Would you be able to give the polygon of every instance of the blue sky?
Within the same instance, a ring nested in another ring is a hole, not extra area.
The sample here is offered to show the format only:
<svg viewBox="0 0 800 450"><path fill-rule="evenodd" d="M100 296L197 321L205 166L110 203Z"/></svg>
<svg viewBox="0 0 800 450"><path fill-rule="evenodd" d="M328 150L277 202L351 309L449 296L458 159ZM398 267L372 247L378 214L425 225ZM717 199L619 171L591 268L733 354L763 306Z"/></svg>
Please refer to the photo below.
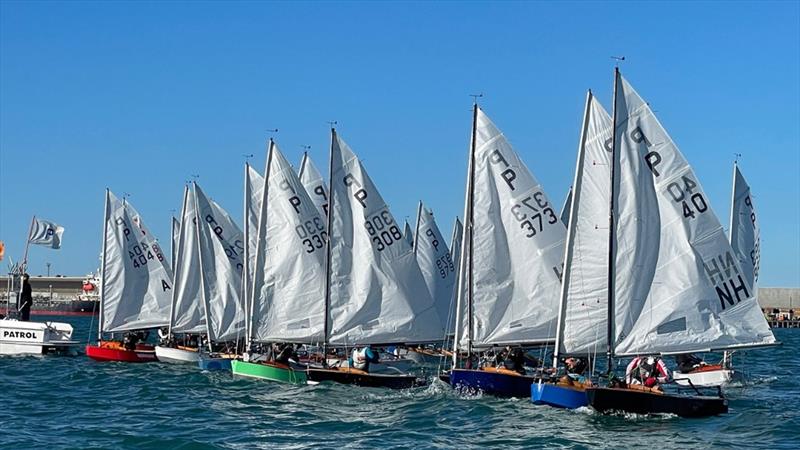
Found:
<svg viewBox="0 0 800 450"><path fill-rule="evenodd" d="M413 218L419 198L431 206L444 233L449 234L454 216L461 215L471 114L469 93L485 93L482 104L544 186L552 202L560 206L572 179L585 91L590 87L610 110L613 55L624 55L623 73L652 106L697 173L718 216L727 228L733 155L742 152L741 167L753 188L762 226L761 286L800 286L800 10L797 2L670 3L600 2L517 3L447 2L136 3L114 2L0 2L0 237L15 260L21 255L31 214L57 221L66 228L62 250L31 249L31 272L40 274L51 261L54 273L81 275L97 268L101 242L103 190L107 186L120 195L125 191L155 234L167 241L170 211L179 208L183 183L197 173L203 189L236 216L241 218L243 155L254 154L253 164L263 171L266 130L278 127L277 143L296 165L305 145L311 145L310 155L326 173L329 138L327 121L337 120L340 133L360 156L398 219Z"/></svg>

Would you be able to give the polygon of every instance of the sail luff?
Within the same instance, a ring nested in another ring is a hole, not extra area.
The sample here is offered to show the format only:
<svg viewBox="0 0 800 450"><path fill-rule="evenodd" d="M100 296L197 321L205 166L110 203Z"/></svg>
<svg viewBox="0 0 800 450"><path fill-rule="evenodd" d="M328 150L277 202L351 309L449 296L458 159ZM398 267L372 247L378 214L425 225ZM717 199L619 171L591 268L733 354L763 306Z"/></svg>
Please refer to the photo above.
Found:
<svg viewBox="0 0 800 450"><path fill-rule="evenodd" d="M333 164L334 147L337 138L335 128L331 126L331 141L329 153L328 205L327 218L327 224L328 236L326 250L325 268L326 272L324 302L324 339L323 344L327 345L330 341L330 332L332 319L330 315L332 270L331 264L332 254L333 228L334 206L333 183Z"/></svg>
<svg viewBox="0 0 800 450"><path fill-rule="evenodd" d="M251 196L250 166L248 161L245 165L243 212L243 221L245 242L244 251L244 266L242 275L241 290L241 295L244 300L245 328L245 336L248 341L250 337L251 315L249 299L250 278L250 236L249 215Z"/></svg>
<svg viewBox="0 0 800 450"><path fill-rule="evenodd" d="M564 324L567 306L568 284L571 274L571 262L573 255L573 247L575 236L575 225L577 221L576 209L580 201L580 197L587 131L589 121L592 98L592 93L590 89L587 93L582 129L579 141L578 154L573 183L564 206L567 211L567 228L566 247L562 280L560 303L557 325L556 339L554 348L553 367L557 367L564 336ZM562 210L562 221L564 215Z"/></svg>
<svg viewBox="0 0 800 450"><path fill-rule="evenodd" d="M412 240L412 247L416 255L418 250L419 230L421 219L423 203L421 199L418 204L417 214L415 227L414 236Z"/></svg>
<svg viewBox="0 0 800 450"><path fill-rule="evenodd" d="M98 325L98 341L102 340L104 313L104 308L106 293L106 273L107 251L108 228L110 209L110 192L108 188L106 188L104 206L104 213L103 236L101 260L100 306L99 308Z"/></svg>
<svg viewBox="0 0 800 450"><path fill-rule="evenodd" d="M612 135L610 165L610 183L609 210L608 257L608 274L607 287L608 291L607 300L608 304L607 331L607 373L611 373L613 367L615 332L615 291L616 265L615 220L615 199L618 194L616 175L619 155L617 135L617 116L618 112L617 97L617 91L620 78L619 68L615 67L612 110Z"/></svg>
<svg viewBox="0 0 800 450"><path fill-rule="evenodd" d="M266 263L264 256L264 251L268 202L269 184L271 161L273 151L274 141L271 137L268 142L266 162L264 176L264 184L262 190L257 229L256 246L255 263L249 292L250 296L247 300L250 312L247 349L250 350L255 337L255 304L257 292L260 291L260 282L263 283L264 273L264 267Z"/></svg>
<svg viewBox="0 0 800 450"><path fill-rule="evenodd" d="M198 252L199 261L200 291L202 303L204 310L206 328L209 351L213 352L212 343L215 339L213 331L210 309L207 290L207 284L205 278L205 273L203 251ZM194 192L195 214L195 225L196 238L199 246L202 246L202 241L200 229L202 223L200 215L200 210L197 192L197 185L194 181L191 186Z"/></svg>
<svg viewBox="0 0 800 450"><path fill-rule="evenodd" d="M168 335L171 335L175 322L175 307L178 296L179 276L180 273L178 265L179 263L183 264L183 251L181 243L185 232L185 220L187 204L188 190L188 186L184 186L184 190L181 211L181 220L178 225L178 234L177 241L173 238L173 288L170 305L170 320L168 328Z"/></svg>

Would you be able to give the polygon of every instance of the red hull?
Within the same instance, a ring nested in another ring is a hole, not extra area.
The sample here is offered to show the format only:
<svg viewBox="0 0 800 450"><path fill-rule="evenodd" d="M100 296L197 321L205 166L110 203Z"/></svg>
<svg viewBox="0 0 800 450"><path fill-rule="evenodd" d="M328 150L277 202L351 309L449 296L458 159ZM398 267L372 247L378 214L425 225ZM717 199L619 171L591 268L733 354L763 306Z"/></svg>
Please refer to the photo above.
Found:
<svg viewBox="0 0 800 450"><path fill-rule="evenodd" d="M87 356L96 361L106 361L129 362L135 363L150 362L156 361L155 352L154 347L147 345L137 345L136 350L132 351L114 346L108 346L103 343L99 346L91 345L87 345L86 350Z"/></svg>

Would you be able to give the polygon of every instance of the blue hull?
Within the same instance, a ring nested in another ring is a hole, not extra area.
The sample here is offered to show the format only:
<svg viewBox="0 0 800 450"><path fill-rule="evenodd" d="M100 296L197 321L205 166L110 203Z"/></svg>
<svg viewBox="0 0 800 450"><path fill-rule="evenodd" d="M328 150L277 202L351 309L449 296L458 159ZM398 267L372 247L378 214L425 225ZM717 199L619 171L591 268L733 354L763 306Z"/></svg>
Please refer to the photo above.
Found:
<svg viewBox="0 0 800 450"><path fill-rule="evenodd" d="M506 374L502 373L479 370L463 369L453 369L450 373L450 385L457 389L466 389L483 392L498 397L511 397L526 398L531 395L531 386L534 381L533 377Z"/></svg>
<svg viewBox="0 0 800 450"><path fill-rule="evenodd" d="M550 383L533 383L531 386L531 401L535 404L544 404L556 407L571 409L588 406L589 402L588 397L585 390L581 390L564 386L560 386Z"/></svg>
<svg viewBox="0 0 800 450"><path fill-rule="evenodd" d="M203 370L214 371L232 371L232 367L231 363L232 359L228 358L213 358L205 356L201 356L198 362L199 368Z"/></svg>

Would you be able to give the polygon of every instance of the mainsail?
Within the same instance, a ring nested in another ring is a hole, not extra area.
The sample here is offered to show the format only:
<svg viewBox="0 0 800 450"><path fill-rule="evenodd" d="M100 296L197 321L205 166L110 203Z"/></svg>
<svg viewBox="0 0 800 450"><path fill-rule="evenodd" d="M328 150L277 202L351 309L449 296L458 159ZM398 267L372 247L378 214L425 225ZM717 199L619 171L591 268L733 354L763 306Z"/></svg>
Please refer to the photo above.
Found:
<svg viewBox="0 0 800 450"><path fill-rule="evenodd" d="M171 219L171 268L174 274L175 268L177 247L176 247L178 240L180 232L180 222L173 216Z"/></svg>
<svg viewBox="0 0 800 450"><path fill-rule="evenodd" d="M471 289L467 289L466 302L459 300L459 307L471 309L473 314L467 321L468 336L459 343L462 348L469 348L470 340L473 346L544 343L555 339L566 228L557 215L538 181L531 173L505 138L477 105L475 114L474 159L471 220L467 217L467 231L471 225L471 256L465 252L467 266L460 283L472 283Z"/></svg>
<svg viewBox="0 0 800 450"><path fill-rule="evenodd" d="M265 257L258 259L257 273L255 277L251 340L263 342L319 343L324 341L324 292L325 288L326 218L322 216L295 172L275 143L271 142L266 171L268 183L265 189L261 219L258 229L259 250Z"/></svg>
<svg viewBox="0 0 800 450"><path fill-rule="evenodd" d="M242 281L242 297L245 307L245 317L250 317L250 301L252 297L250 290L253 282L253 275L255 266L258 224L262 198L264 182L264 178L254 169L246 163L245 172L244 199L244 234L247 244L244 251L244 267ZM250 335L249 328L247 334Z"/></svg>
<svg viewBox="0 0 800 450"><path fill-rule="evenodd" d="M197 238L197 225L195 209L195 192L187 186L184 190L184 198L176 247L174 289L171 302L170 333L205 333L207 329L205 314L205 310L202 303L201 288L199 249Z"/></svg>
<svg viewBox="0 0 800 450"><path fill-rule="evenodd" d="M734 173L730 230L730 240L732 248L740 263L745 278L749 285L755 290L758 277L760 258L760 229L750 188L739 169L738 164L734 164Z"/></svg>
<svg viewBox="0 0 800 450"><path fill-rule="evenodd" d="M339 345L356 345L361 344L431 342L441 340L444 331L411 248L405 240L400 227L360 162L343 140L332 130L331 165L331 184L330 275L328 299L328 315L330 322L328 342Z"/></svg>
<svg viewBox="0 0 800 450"><path fill-rule="evenodd" d="M561 295L556 355L565 354L581 355L605 352L607 336L608 222L609 215L611 118L590 91L587 96L583 125L579 145L574 183L561 217L567 217L567 238Z"/></svg>
<svg viewBox="0 0 800 450"><path fill-rule="evenodd" d="M160 327L169 324L169 309L172 286L172 275L168 261L154 236L147 229L138 213L127 201L121 201L106 189L101 285L101 332L117 332Z"/></svg>
<svg viewBox="0 0 800 450"><path fill-rule="evenodd" d="M328 210L328 191L323 178L319 171L308 155L305 152L299 170L299 177L308 194L320 212L321 217L326 217Z"/></svg>
<svg viewBox="0 0 800 450"><path fill-rule="evenodd" d="M614 191L618 214L615 218L614 254L615 353L619 356L654 353L680 353L772 344L774 340L754 296L753 291L695 174L677 147L655 117L651 109L618 72L615 81L615 151L618 155Z"/></svg>
<svg viewBox="0 0 800 450"><path fill-rule="evenodd" d="M412 247L414 246L414 234L407 220L406 220L404 224L404 226L403 235L407 243Z"/></svg>
<svg viewBox="0 0 800 450"><path fill-rule="evenodd" d="M426 284L436 307L437 313L442 322L442 328L448 329L448 334L452 333L452 327L448 328L448 321L451 316L451 308L456 276L456 267L446 242L435 221L432 211L425 207L420 201L416 230L416 237L414 243L416 258Z"/></svg>
<svg viewBox="0 0 800 450"><path fill-rule="evenodd" d="M195 196L195 216L200 260L201 296L206 310L207 332L210 341L228 341L244 336L244 307L241 297L241 282L244 265L244 252L245 242L243 233L226 211L206 196L197 184L193 182L192 186Z"/></svg>
<svg viewBox="0 0 800 450"><path fill-rule="evenodd" d="M573 188L571 187L568 192L567 196L562 207L560 215L560 219L565 226L568 226L573 196Z"/></svg>

